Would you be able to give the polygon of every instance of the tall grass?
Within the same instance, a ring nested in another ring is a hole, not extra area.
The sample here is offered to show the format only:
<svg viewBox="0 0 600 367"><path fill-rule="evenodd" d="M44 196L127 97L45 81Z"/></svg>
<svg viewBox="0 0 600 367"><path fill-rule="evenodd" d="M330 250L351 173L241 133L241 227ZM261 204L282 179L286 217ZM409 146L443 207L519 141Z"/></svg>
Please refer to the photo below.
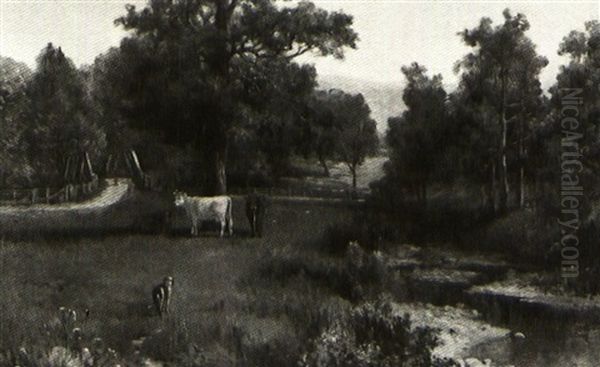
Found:
<svg viewBox="0 0 600 367"><path fill-rule="evenodd" d="M3 272L0 287L7 296L0 298L0 352L2 364L14 365L25 358L18 359L21 349L39 356L28 360L31 366L47 366L53 350L56 358L73 359L81 358L82 351L49 334L47 326L55 321L59 307L64 306L88 317L78 319L77 326L81 330L85 347L91 350L95 339L100 338L104 346L114 351L117 360L135 365L146 357L179 366L208 365L260 365L287 366L296 361L307 338L315 334L323 319L323 310L336 308L326 304L337 304L339 297L310 279L299 277L297 283L283 283L253 275L264 262L265 253L294 248L301 254L303 247L322 236L327 226L345 221L352 216L352 209L311 204L279 203L269 208L267 215L266 234L262 239L249 238L242 206L237 198L234 202L234 219L236 234L233 238L220 239L210 232L203 232L200 238L192 238L178 232L172 235L113 235L106 233L91 237L73 236L39 236L36 240L0 241L0 259ZM171 316L163 321L153 311L150 291L166 274L175 277L175 290ZM177 227L186 228L185 220L178 217ZM313 303L303 300L307 294L311 294ZM116 218L123 217L123 213L115 213Z"/></svg>
<svg viewBox="0 0 600 367"><path fill-rule="evenodd" d="M249 238L242 207L236 198L234 209L235 237L221 239L205 231L200 238L191 238L184 234L148 235L103 235L92 237L57 237L15 242L5 240L0 243L0 259L4 275L0 280L0 287L8 296L0 298L0 365L65 366L143 365L146 359L161 361L173 366L294 366L314 352L314 343L332 328L350 316L362 304L378 297L385 289L385 267L380 253L354 244L337 253L326 253L332 240L343 241L344 225L352 220L356 209L308 203L279 202L269 207L264 238ZM163 319L157 316L152 306L150 291L165 275L172 275L175 281L171 315ZM74 310L78 316L74 322L62 323L60 307ZM368 344L379 345L381 340L368 340L362 333L360 344L352 344L358 351ZM185 228L185 222L178 218L176 225ZM358 331L347 329L354 336ZM432 338L426 348L434 344Z"/></svg>

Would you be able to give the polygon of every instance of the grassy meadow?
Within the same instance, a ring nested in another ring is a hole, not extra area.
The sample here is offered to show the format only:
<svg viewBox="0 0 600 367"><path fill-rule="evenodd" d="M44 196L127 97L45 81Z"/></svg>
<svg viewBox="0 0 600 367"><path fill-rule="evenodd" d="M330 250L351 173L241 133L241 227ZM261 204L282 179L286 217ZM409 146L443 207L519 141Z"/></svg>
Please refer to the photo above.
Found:
<svg viewBox="0 0 600 367"><path fill-rule="evenodd" d="M293 259L292 263L321 264L323 277L327 277L327 269L339 265L340 259L325 255L316 248L328 227L353 220L354 209L342 205L285 201L273 203L268 207L264 238L250 238L242 199L234 199L234 237L221 239L212 231L202 232L199 238L189 238L184 220L179 215L176 222L178 230L170 234L105 234L90 236L41 236L36 239L3 239L0 245L1 276L0 284L4 297L0 298L0 347L3 364L14 363L20 353L43 355L55 346L76 343L114 353L116 360L125 360L134 365L146 357L176 365L289 365L296 362L308 339L315 336L322 318L348 304L324 281L316 282L313 276L285 262L274 273L273 264L282 264L278 259ZM152 308L151 289L167 274L175 278L172 314L162 321ZM60 306L77 311L77 319L70 323L59 320ZM71 327L80 328L74 336Z"/></svg>

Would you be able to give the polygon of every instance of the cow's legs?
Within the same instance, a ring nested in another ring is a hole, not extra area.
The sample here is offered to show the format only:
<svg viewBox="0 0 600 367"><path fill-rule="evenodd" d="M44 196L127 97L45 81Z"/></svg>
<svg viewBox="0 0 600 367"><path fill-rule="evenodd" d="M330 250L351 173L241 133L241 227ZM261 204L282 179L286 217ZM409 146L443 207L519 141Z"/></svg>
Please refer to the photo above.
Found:
<svg viewBox="0 0 600 367"><path fill-rule="evenodd" d="M221 226L220 231L220 237L223 237L224 234L224 230L226 225L226 221L225 220L221 220L220 222Z"/></svg>

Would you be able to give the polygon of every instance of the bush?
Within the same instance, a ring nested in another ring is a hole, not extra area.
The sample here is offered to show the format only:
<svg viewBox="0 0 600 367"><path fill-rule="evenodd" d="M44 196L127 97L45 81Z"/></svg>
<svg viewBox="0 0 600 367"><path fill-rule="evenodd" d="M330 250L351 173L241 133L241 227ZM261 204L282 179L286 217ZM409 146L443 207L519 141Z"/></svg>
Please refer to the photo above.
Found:
<svg viewBox="0 0 600 367"><path fill-rule="evenodd" d="M357 241L350 241L344 245L344 257L339 256L328 258L315 254L311 255L286 252L275 255L271 252L264 256L264 260L257 269L256 276L272 283L276 282L282 286L289 285L304 278L308 279L323 287L328 288L345 299L355 302L362 300L368 295L380 292L387 277L384 257L380 251L367 252Z"/></svg>
<svg viewBox="0 0 600 367"><path fill-rule="evenodd" d="M373 230L374 228L371 224L356 217L352 223L347 223L330 226L326 230L324 238L317 244L318 249L326 254L338 256L344 255L348 249L349 243L356 242L364 249L368 251L379 250L379 237L377 232Z"/></svg>
<svg viewBox="0 0 600 367"><path fill-rule="evenodd" d="M541 222L534 212L527 210L519 210L497 219L478 231L472 231L467 238L466 244L472 248L478 250L492 251L504 254L508 256L513 260L520 263L539 265L543 265L549 258L549 252L553 243L559 238L558 227L555 223L548 225Z"/></svg>
<svg viewBox="0 0 600 367"><path fill-rule="evenodd" d="M393 305L388 299L384 298L374 302L368 302L354 308L347 318L337 320L326 328L319 337L313 340L309 349L301 358L299 365L308 367L335 366L361 367L374 366L432 366L436 367L449 366L459 366L453 361L434 357L431 352L439 343L436 330L429 328L418 328L412 329L409 315L399 316L393 312Z"/></svg>

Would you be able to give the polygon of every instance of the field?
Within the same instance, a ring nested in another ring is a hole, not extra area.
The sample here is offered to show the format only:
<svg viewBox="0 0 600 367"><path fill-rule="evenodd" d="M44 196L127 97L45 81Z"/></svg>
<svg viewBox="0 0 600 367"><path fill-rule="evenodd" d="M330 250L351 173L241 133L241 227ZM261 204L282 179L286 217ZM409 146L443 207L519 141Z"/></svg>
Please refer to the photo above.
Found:
<svg viewBox="0 0 600 367"><path fill-rule="evenodd" d="M102 338L102 344L115 350L121 356L135 356L135 349L156 360L170 361L179 365L194 365L194 360L201 358L209 365L228 365L254 357L252 364L261 365L256 359L278 360L282 366L296 358L301 344L310 334L307 316L329 302L344 302L329 289L298 275L291 281L272 279L260 268L276 257L302 253L302 257L319 257L321 262L327 262L327 256L317 255L315 245L330 225L351 220L353 208L311 202L276 201L267 209L266 234L262 239L249 238L241 199L234 200L235 233L233 237L220 239L211 231L203 232L199 238L191 238L186 234L183 221L177 221L181 229L174 234L103 234L92 237L72 236L66 239L56 235L19 241L4 239L0 245L1 268L4 276L0 280L4 296L0 300L0 349L12 351L12 358L25 346L27 353L42 353L57 345L74 343L78 338L58 319L60 306L77 311L77 319L68 328L79 327L81 331L81 340L76 342L92 347L94 338ZM166 275L172 275L176 279L172 315L164 321L157 317L151 305L150 289ZM272 355L275 349L268 349L274 343L290 344L282 349L293 354ZM11 357L11 353L5 352L5 364Z"/></svg>

